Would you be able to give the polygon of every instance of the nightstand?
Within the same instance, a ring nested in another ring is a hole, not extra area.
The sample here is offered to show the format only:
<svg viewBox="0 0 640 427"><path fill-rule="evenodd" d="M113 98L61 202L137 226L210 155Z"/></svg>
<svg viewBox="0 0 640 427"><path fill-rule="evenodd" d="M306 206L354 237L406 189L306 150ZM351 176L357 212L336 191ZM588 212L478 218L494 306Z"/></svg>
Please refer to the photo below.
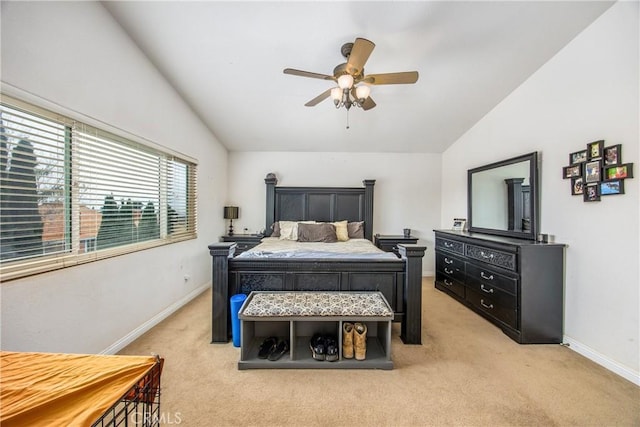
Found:
<svg viewBox="0 0 640 427"><path fill-rule="evenodd" d="M227 235L221 236L220 241L225 242L234 242L237 244L235 252L235 257L241 253L254 247L259 244L261 240L264 236L262 236L251 234L235 234L231 236Z"/></svg>
<svg viewBox="0 0 640 427"><path fill-rule="evenodd" d="M399 255L397 244L417 244L418 238L409 236L410 237L405 237L402 235L374 235L374 242L377 247L385 251L390 252L394 252L398 257Z"/></svg>

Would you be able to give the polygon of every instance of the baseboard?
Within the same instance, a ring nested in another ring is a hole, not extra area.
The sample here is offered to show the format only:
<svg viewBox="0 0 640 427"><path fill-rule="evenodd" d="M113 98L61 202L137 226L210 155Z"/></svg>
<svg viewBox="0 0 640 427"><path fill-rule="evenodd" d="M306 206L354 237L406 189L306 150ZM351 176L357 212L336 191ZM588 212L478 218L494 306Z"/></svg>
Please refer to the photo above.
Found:
<svg viewBox="0 0 640 427"><path fill-rule="evenodd" d="M616 362L585 345L579 342L565 336L564 341L570 349L582 355L596 363L611 371L633 383L640 386L640 373L636 372L629 368Z"/></svg>
<svg viewBox="0 0 640 427"><path fill-rule="evenodd" d="M121 350L165 319L196 297L209 288L211 284L207 283L197 288L178 301L171 305L161 312L138 327L104 350L99 353L111 355L116 354Z"/></svg>

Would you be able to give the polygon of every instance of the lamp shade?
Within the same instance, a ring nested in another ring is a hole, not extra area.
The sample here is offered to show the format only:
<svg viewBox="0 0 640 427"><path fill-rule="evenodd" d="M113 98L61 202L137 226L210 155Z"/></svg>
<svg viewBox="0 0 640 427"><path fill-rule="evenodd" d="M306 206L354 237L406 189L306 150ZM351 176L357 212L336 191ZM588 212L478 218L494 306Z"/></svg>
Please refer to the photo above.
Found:
<svg viewBox="0 0 640 427"><path fill-rule="evenodd" d="M342 89L349 89L352 87L354 80L352 76L348 74L345 74L338 77L338 86Z"/></svg>
<svg viewBox="0 0 640 427"><path fill-rule="evenodd" d="M332 87L330 94L331 94L331 98L334 100L340 101L342 97L343 91L342 89L338 87L334 87L333 89Z"/></svg>
<svg viewBox="0 0 640 427"><path fill-rule="evenodd" d="M236 206L225 206L224 209L224 219L237 219L239 214L239 208Z"/></svg>
<svg viewBox="0 0 640 427"><path fill-rule="evenodd" d="M360 85L356 87L356 95L358 99L359 100L363 100L365 99L369 96L370 92L370 87L365 85Z"/></svg>

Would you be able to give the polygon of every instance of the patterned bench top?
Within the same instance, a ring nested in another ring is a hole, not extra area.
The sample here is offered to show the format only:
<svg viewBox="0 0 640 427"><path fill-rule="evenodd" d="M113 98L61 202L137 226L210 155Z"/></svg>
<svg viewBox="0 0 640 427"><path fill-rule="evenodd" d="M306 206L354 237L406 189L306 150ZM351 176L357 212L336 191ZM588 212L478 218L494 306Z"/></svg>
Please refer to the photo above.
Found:
<svg viewBox="0 0 640 427"><path fill-rule="evenodd" d="M388 317L392 319L394 314L384 296L379 292L289 292L283 291L277 292L253 291L240 311L239 316L242 319L250 317L287 317L330 316L375 317Z"/></svg>

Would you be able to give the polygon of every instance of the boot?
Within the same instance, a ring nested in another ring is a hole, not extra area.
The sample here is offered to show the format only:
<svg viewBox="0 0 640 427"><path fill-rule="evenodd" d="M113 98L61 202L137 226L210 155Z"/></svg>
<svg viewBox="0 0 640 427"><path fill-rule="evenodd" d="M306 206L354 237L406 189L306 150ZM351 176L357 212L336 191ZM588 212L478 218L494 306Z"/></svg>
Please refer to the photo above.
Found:
<svg viewBox="0 0 640 427"><path fill-rule="evenodd" d="M365 360L366 354L366 341L367 327L365 323L355 323L353 329L353 336L355 359L358 360Z"/></svg>
<svg viewBox="0 0 640 427"><path fill-rule="evenodd" d="M343 322L343 358L350 359L354 357L353 334L353 323Z"/></svg>

